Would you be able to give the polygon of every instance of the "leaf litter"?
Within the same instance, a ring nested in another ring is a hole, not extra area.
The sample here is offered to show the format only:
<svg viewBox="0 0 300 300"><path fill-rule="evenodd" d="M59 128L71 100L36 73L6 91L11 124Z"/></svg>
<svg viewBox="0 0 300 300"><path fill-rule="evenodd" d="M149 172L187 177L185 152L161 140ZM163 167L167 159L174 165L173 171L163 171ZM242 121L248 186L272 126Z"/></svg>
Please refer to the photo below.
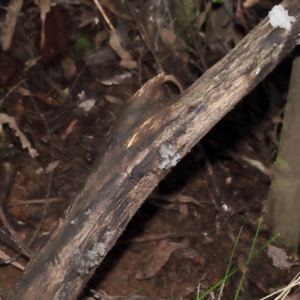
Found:
<svg viewBox="0 0 300 300"><path fill-rule="evenodd" d="M223 5L207 1L196 1L191 5L180 6L176 1L115 2L99 1L112 26L105 23L94 1L78 1L73 5L65 2L54 9L49 5L50 1L27 1L22 8L22 14L17 14L16 19L22 30L16 29L9 45L9 56L1 55L0 68L2 130L0 143L1 159L15 167L17 171L12 184L4 187L6 198L5 214L14 218L13 226L26 246L34 236L31 250L35 251L41 245L65 210L72 202L97 156L104 147L113 123L122 112L124 105L143 83L163 70L172 80L165 83L163 93L164 99L171 99L183 91L238 43L268 12L274 6L270 0L254 4L247 0L248 8L241 5L241 1L225 1ZM122 297L136 291L148 299L169 298L173 289L174 296L194 298L198 285L204 291L224 276L236 235L242 225L244 229L235 259L235 266L239 264L239 259L247 254L253 238L259 217L262 213L270 182L270 172L277 147L276 138L280 119L289 76L286 65L282 65L217 124L191 153L185 157L159 185L132 220L118 243L105 259L86 289L83 299L93 290L104 290L107 295ZM292 279L299 269L296 263L289 272L273 266L265 252L249 265L249 272L243 294L255 298L262 297L269 288L281 286ZM0 275L1 285L9 291L21 273L7 262ZM231 291L237 288L239 281L235 278L225 286L224 299L232 299ZM12 259L19 251L5 248L1 238L0 249ZM262 227L258 243L262 244L268 240L268 232ZM49 173L34 174L37 169L43 169L51 165ZM0 10L0 21L5 22L6 10ZM20 257L17 262L25 266L29 260ZM43 208L47 202L48 207L43 223ZM62 47L58 47L57 40L62 40ZM38 235L33 234L40 225ZM64 11L69 16L63 19ZM1 39L7 38L4 31ZM32 155L35 150L40 156ZM8 262L9 258L2 256Z"/></svg>

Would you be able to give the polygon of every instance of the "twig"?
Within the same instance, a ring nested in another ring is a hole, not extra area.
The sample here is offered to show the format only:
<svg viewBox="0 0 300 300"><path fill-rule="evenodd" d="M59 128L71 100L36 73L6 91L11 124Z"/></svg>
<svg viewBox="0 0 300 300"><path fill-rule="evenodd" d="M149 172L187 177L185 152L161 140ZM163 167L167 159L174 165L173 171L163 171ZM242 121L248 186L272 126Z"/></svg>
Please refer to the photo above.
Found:
<svg viewBox="0 0 300 300"><path fill-rule="evenodd" d="M95 4L100 12L105 21L112 32L115 32L115 28L114 27L107 16L101 5L97 0L93 0Z"/></svg>
<svg viewBox="0 0 300 300"><path fill-rule="evenodd" d="M188 237L199 237L199 234L197 233L185 232L169 232L171 233L166 233L155 235L153 235L149 237L135 238L117 242L116 246L121 245L135 243L143 243L148 242L165 239L174 239Z"/></svg>
<svg viewBox="0 0 300 300"><path fill-rule="evenodd" d="M3 260L5 264L10 264L17 268L18 269L22 271L26 270L25 269L25 267L21 264L15 261L15 258L12 258L7 255L2 251L0 249L0 259L2 259Z"/></svg>
<svg viewBox="0 0 300 300"><path fill-rule="evenodd" d="M300 284L300 271L287 286L265 297L260 299L260 300L264 300L269 298L275 295L280 293L280 295L275 298L275 300L284 299L284 298L290 291L295 286Z"/></svg>
<svg viewBox="0 0 300 300"><path fill-rule="evenodd" d="M10 94L16 89L18 88L21 83L23 83L23 81L20 81L20 82L16 84L16 85L9 89L9 90L5 95L0 101L0 105L2 105L2 103L8 96Z"/></svg>
<svg viewBox="0 0 300 300"><path fill-rule="evenodd" d="M16 200L11 202L6 205L6 207L10 207L26 205L44 204L47 200L45 199L36 199L32 200ZM50 198L48 199L49 203L58 202L60 202L60 199L56 198Z"/></svg>

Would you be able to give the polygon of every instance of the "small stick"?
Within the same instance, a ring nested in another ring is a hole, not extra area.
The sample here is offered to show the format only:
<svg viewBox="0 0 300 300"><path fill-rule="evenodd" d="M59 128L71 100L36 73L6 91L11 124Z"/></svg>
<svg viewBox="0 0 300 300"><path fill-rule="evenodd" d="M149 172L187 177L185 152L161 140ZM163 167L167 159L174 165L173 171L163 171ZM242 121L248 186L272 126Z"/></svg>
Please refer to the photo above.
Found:
<svg viewBox="0 0 300 300"><path fill-rule="evenodd" d="M0 257L7 265L8 263L12 265L18 269L22 271L26 270L25 269L25 267L21 264L15 261L10 257L0 250Z"/></svg>
<svg viewBox="0 0 300 300"><path fill-rule="evenodd" d="M43 204L47 201L49 201L49 203L57 202L61 201L60 199L56 198L49 198L48 200L44 199L25 200L16 200L11 202L6 205L6 207L20 206L25 205Z"/></svg>
<svg viewBox="0 0 300 300"><path fill-rule="evenodd" d="M111 31L114 32L116 31L114 27L107 16L101 5L97 0L93 0L94 2L101 14Z"/></svg>

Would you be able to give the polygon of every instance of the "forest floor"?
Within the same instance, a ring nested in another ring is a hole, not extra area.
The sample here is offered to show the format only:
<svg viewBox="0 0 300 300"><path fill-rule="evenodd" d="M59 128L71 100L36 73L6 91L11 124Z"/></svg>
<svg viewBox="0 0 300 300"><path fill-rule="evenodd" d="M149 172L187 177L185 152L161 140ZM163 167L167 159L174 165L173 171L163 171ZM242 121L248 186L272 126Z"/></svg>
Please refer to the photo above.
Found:
<svg viewBox="0 0 300 300"><path fill-rule="evenodd" d="M264 18L276 2L269 0L247 7L241 6L241 1L233 0L218 4L207 1L108 1L100 0L109 21L105 21L92 0L78 0L69 5L65 0L50 9L49 1L40 1L40 7L33 1L25 1L17 20L9 50L0 52L0 125L0 217L3 224L0 228L0 297L4 299L20 277L29 260L26 256L40 247L84 183L97 156L105 146L111 128L126 103L144 83L162 71L173 77L164 84L163 95L167 98L174 98L229 52L240 40ZM239 271L226 281L222 299L234 299L242 274L246 273L239 299L260 299L280 287L287 285L300 270L296 259L279 266L267 247L252 259L247 268L243 265L255 241L255 252L272 238L264 221L255 240L259 221L265 210L282 121L282 112L285 104L294 52L265 79L211 130L159 185L140 208L115 246L102 263L87 286L80 299L114 299L118 297L135 298L139 295L152 299L196 299L198 287L202 294L224 277L232 254L231 270L240 267ZM1 1L0 20L3 27L9 1ZM220 292L218 287L205 299L217 299ZM21 139L16 127L26 136ZM2 46L5 35L2 30ZM232 253L237 240L236 252Z"/></svg>

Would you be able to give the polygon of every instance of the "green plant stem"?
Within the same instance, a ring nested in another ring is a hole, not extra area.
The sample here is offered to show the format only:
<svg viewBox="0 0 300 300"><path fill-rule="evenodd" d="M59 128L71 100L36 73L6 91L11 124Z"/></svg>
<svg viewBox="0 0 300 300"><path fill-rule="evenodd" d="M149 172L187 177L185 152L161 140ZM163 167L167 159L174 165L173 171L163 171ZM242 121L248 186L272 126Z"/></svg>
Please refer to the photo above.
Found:
<svg viewBox="0 0 300 300"><path fill-rule="evenodd" d="M230 267L231 267L231 263L239 240L243 229L243 225L240 229L239 233L235 242L235 244L232 252L231 255L228 266L227 267L226 273L225 274L225 278L228 275ZM218 300L222 300L221 299L223 293L223 290L225 285L225 281L224 281L221 287L219 295Z"/></svg>
<svg viewBox="0 0 300 300"><path fill-rule="evenodd" d="M264 217L261 217L259 223L257 227L256 233L254 239L249 253L248 258L245 264L246 268L239 283L239 285L236 293L235 296L234 300L236 300L238 296L245 279L246 274L247 270L247 267L251 260L252 259L250 259L254 250L255 245L258 237L259 232L263 218Z"/></svg>
<svg viewBox="0 0 300 300"><path fill-rule="evenodd" d="M280 235L279 233L278 233L267 242L256 252L249 258L248 258L246 262L245 262L239 267L238 267L235 269L222 279L209 289L196 300L200 300L203 299L219 286L225 281L235 274L236 272L240 270L241 267L247 265L245 264L249 264L250 261L262 251L270 244L277 239Z"/></svg>

